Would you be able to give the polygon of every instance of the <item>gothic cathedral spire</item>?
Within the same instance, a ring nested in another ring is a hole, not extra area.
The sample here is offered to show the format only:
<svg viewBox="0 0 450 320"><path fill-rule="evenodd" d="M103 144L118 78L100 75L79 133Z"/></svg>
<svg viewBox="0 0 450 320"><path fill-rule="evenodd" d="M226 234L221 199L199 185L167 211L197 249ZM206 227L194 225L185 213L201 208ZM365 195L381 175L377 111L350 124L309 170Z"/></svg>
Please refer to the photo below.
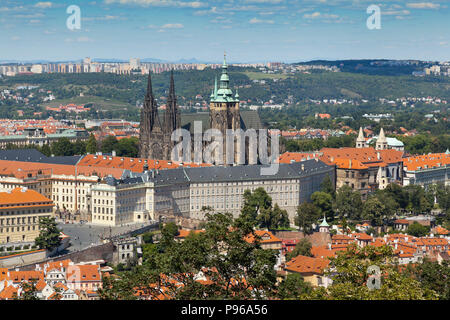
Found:
<svg viewBox="0 0 450 320"><path fill-rule="evenodd" d="M180 128L180 119L175 91L174 79L173 75L173 71L171 71L169 93L166 106L165 117L165 128L166 134L171 135L174 130Z"/></svg>

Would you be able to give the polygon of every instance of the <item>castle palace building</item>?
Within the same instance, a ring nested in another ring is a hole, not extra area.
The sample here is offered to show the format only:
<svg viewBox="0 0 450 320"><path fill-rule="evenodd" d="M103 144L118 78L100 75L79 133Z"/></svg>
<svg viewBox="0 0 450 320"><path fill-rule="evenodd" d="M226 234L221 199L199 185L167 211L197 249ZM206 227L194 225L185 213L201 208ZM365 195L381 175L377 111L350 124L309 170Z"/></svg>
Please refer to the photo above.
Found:
<svg viewBox="0 0 450 320"><path fill-rule="evenodd" d="M151 76L149 73L148 82L148 86L143 108L141 112L140 133L140 150L139 157L146 158L164 160L171 160L171 153L176 143L171 141L172 132L177 129L184 129L190 132L193 140L194 124L196 121L201 123L203 132L209 129L217 129L223 136L223 163L226 164L226 134L228 129L234 130L263 129L259 115L256 111L246 111L240 112L239 103L239 96L237 92L233 94L230 84L230 79L228 73L228 67L225 58L222 67L222 73L218 84L217 77L210 98L210 108L209 115L205 112L201 112L193 114L180 114L177 104L173 74L172 72L170 81L169 96L167 100L166 109L162 117L158 112L158 107L152 92ZM237 138L234 142L234 154L233 158L235 162L242 156L243 163L256 164L258 160L249 155L249 144L256 145L256 141L252 142L249 138L244 138L245 148L245 154L240 155L240 143Z"/></svg>

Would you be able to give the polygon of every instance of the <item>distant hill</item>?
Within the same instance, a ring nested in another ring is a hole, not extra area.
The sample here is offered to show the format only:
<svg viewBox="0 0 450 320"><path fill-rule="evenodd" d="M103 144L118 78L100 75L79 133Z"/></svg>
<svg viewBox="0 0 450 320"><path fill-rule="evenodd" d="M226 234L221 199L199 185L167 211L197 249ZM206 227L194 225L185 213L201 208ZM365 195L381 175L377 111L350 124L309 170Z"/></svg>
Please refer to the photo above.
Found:
<svg viewBox="0 0 450 320"><path fill-rule="evenodd" d="M386 75L390 76L407 75L411 75L413 71L422 71L424 67L428 67L431 63L417 60L406 60L368 59L364 59L362 60L338 60L334 61L324 60L317 60L305 62L293 63L296 65L316 65L337 66L342 72L358 73L372 75Z"/></svg>

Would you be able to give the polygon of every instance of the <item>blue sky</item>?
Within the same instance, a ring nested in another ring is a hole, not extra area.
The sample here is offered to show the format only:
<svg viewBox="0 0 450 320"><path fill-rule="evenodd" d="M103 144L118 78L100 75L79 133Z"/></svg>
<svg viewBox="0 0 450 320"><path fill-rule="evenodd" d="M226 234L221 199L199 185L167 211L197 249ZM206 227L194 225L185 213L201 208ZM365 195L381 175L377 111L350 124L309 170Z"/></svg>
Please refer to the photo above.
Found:
<svg viewBox="0 0 450 320"><path fill-rule="evenodd" d="M0 60L31 60L35 59L58 60L80 59L84 57L128 59L132 57L147 58L156 58L173 61L194 58L205 61L220 61L225 49L231 62L302 61L314 59L343 59L376 58L437 60L450 60L450 4L448 0L289 0L71 0L36 1L29 0L0 0ZM65 26L68 15L65 10L71 5L78 5L81 10L81 29L72 31ZM373 4L381 8L381 30L369 30L365 23L370 15L365 10Z"/></svg>

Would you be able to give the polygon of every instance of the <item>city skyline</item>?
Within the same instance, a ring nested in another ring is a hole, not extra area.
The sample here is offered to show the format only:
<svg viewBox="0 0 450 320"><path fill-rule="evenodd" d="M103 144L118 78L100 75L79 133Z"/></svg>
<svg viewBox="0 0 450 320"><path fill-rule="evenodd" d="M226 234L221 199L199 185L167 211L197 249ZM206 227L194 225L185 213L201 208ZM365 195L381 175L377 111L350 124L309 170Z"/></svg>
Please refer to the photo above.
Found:
<svg viewBox="0 0 450 320"><path fill-rule="evenodd" d="M299 1L281 0L197 1L150 0L52 1L14 1L6 0L0 6L0 27L3 31L0 36L1 59L18 61L41 60L56 61L79 60L86 56L96 59L114 59L127 60L131 57L150 58L174 62L185 59L194 59L204 62L219 62L225 49L230 62L263 62L270 61L293 62L320 59L334 60L347 59L410 59L444 61L449 59L450 27L447 21L449 9L444 1L390 1L382 0L377 3L381 10L381 29L370 30L365 23L370 15L365 11L374 2L367 0L352 1L340 0L303 0ZM70 16L66 11L70 5L77 5L81 11L81 29L69 30L65 24Z"/></svg>

